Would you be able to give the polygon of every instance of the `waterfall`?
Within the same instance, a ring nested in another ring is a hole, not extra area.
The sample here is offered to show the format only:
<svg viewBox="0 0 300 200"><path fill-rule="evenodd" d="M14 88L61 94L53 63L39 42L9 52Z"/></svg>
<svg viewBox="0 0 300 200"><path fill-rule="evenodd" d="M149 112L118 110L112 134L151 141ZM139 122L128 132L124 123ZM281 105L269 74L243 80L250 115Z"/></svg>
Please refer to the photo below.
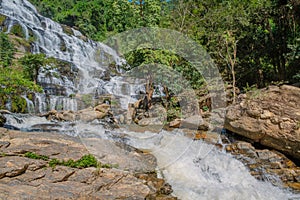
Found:
<svg viewBox="0 0 300 200"><path fill-rule="evenodd" d="M272 185L271 183L259 181L253 177L243 163L237 160L231 155L217 148L213 145L200 140L192 140L188 138L179 130L173 130L172 132L164 131L157 133L146 132L141 135L141 133L131 132L124 130L126 137L122 139L128 144L142 150L152 153L157 158L158 166L158 172L165 178L167 182L171 184L174 191L174 195L180 199L185 200L229 199L266 200L279 200L286 199L295 200L299 199L299 195L293 194ZM93 133L101 137L115 140L116 136L121 134L120 132L109 135L108 131L97 127L97 132ZM88 129L84 126L84 130L92 135L93 129ZM81 137L86 137L86 135L81 133ZM88 144L85 145L89 148Z"/></svg>
<svg viewBox="0 0 300 200"><path fill-rule="evenodd" d="M34 103L36 112L44 112L50 109L57 109L61 107L68 109L77 110L77 104L74 99L69 98L70 95L81 94L94 94L99 91L102 91L102 94L107 93L122 97L127 96L120 93L120 90L114 90L109 86L105 86L112 83L101 78L104 72L109 70L108 68L109 64L114 63L121 66L125 61L120 58L114 50L104 44L87 39L83 40L80 32L70 27L66 28L55 22L39 14L32 4L25 0L1 0L0 14L8 16L4 23L7 28L6 32L10 32L13 26L17 25L21 26L26 39L34 38L32 45L32 53L44 53L49 57L53 57L66 62L71 63L71 72L73 77L69 77L58 72L51 70L46 73L40 72L39 74L38 81L48 93L44 94L49 96L49 91L52 96L47 98L37 95ZM113 84L118 86L125 84L119 78L115 78ZM122 106L125 110L127 107L126 103L122 103Z"/></svg>
<svg viewBox="0 0 300 200"><path fill-rule="evenodd" d="M22 98L24 98L26 102L27 108L28 113L33 113L34 111L34 106L33 102L24 95L22 95Z"/></svg>
<svg viewBox="0 0 300 200"><path fill-rule="evenodd" d="M235 159L230 155L217 149L212 145L185 137L178 129L171 132L163 131L156 133L147 132L143 133L130 132L126 130L119 130L115 132L106 129L100 124L90 124L78 122L74 126L61 122L50 122L44 118L30 115L5 115L7 120L6 124L12 125L21 130L31 131L39 125L55 127L59 132L83 138L88 134L92 137L101 137L112 141L123 142L140 149L150 151L157 159L159 171L172 187L176 196L184 200L219 199L240 199L261 200L270 199L274 200L289 199L299 199L299 197L279 188L273 186L269 183L256 180L241 162ZM120 98L121 107L126 110L129 103L133 103L137 95L145 92L142 84L137 80L131 81L119 76L110 77L110 81L102 79L104 72L108 71L108 64L113 62L120 66L124 61L118 56L116 52L104 44L90 40L81 40L82 33L70 27L71 34L66 32L61 25L40 15L34 7L27 0L0 0L0 14L7 16L5 23L8 33L16 23L21 26L26 39L35 38L32 48L33 53L44 53L49 56L71 63L70 70L75 77L65 76L54 70L47 73L40 72L38 80L43 86L46 92L42 94L34 94L35 111L41 113L52 109L61 110L78 110L77 98L69 97L75 94L103 94L108 93ZM28 110L32 110L32 102L24 97L28 104ZM120 135L126 135L122 139Z"/></svg>

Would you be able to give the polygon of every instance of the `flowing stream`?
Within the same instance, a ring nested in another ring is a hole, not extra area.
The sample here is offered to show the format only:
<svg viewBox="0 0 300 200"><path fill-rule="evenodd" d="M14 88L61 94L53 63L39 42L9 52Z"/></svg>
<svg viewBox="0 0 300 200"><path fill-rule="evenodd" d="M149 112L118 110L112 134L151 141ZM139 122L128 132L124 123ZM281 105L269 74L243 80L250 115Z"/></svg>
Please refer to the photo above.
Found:
<svg viewBox="0 0 300 200"><path fill-rule="evenodd" d="M184 200L219 199L231 200L236 199L258 200L260 199L269 200L300 199L300 196L271 185L271 183L259 181L253 177L244 165L230 155L218 149L214 145L198 140L193 140L187 137L178 129L171 132L162 130L157 133L148 132L142 133L129 131L125 128L112 130L107 128L104 123L62 122L50 122L44 118L29 114L25 115L17 114L6 114L7 121L6 125L25 131L41 130L58 132L82 138L89 137L99 137L114 141L123 142L139 149L150 151L158 160L158 173L171 184L174 191L174 195ZM47 87L55 84L64 88L64 95L51 94L37 94L33 103L27 97L24 97L28 103L28 111L41 113L53 109L57 109L74 110L78 110L78 103L76 99L69 97L73 94L111 94L120 97L120 104L123 109L127 109L128 103L135 100L134 96L141 90L138 82L130 83L119 76L113 76L108 80L104 80L104 75L110 63L122 64L123 60L117 56L116 52L105 45L88 39L84 40L82 34L78 31L71 28L72 34L66 33L61 25L40 15L34 7L27 0L1 0L0 14L7 16L5 23L7 33L16 25L21 26L26 38L34 37L35 41L32 45L33 53L43 52L47 55L72 63L72 70L76 80L66 76L55 77L51 74L40 73L39 82ZM122 139L119 135L125 135Z"/></svg>

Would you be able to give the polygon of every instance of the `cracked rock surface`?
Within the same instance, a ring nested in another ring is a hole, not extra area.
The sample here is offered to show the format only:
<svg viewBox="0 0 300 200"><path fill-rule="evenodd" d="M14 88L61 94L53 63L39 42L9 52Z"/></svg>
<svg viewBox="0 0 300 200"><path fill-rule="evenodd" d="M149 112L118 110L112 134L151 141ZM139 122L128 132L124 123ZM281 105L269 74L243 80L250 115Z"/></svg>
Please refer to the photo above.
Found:
<svg viewBox="0 0 300 200"><path fill-rule="evenodd" d="M63 135L53 133L25 132L14 131L0 128L0 199L104 199L170 199L177 199L169 194L173 191L167 183L162 179L157 178L156 174L150 171L152 168L147 165L147 159L153 165L155 158L149 154L146 155L141 152L135 153L139 159L141 165L125 171L126 166L118 168L98 168L92 167L79 169L66 166L61 166L49 167L49 161L50 159L69 160L69 159L76 160L89 153L86 148L79 139ZM27 152L33 152L39 155L44 155L49 157L49 160L36 159L28 158L23 155ZM122 157L114 158L121 162L126 158L124 153L119 153ZM105 151L101 153L102 159L106 157ZM100 147L96 150L101 151ZM136 159L131 157L128 159Z"/></svg>
<svg viewBox="0 0 300 200"><path fill-rule="evenodd" d="M267 88L250 92L239 96L239 102L229 107L227 111L225 122L225 128L231 131L261 144L270 148L278 150L299 160L300 158L300 88L286 85L279 86L270 86Z"/></svg>

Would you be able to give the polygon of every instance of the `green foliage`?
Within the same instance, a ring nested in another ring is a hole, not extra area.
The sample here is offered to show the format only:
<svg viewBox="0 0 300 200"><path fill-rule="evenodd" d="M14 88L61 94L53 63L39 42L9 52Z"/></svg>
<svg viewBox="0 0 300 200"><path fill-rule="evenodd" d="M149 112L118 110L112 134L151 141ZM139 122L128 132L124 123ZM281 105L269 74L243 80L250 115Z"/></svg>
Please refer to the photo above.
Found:
<svg viewBox="0 0 300 200"><path fill-rule="evenodd" d="M35 82L36 84L37 80L38 74L41 67L43 67L46 63L46 58L45 54L27 54L21 58L20 59L19 61L22 66L23 66L25 77Z"/></svg>
<svg viewBox="0 0 300 200"><path fill-rule="evenodd" d="M137 49L139 50L132 51L125 55L126 60L131 68L130 69L140 66L139 70L142 70L142 74L156 74L156 84L171 85L173 92L178 93L183 89L183 84L182 79L188 80L189 84L195 89L202 87L204 82L202 75L187 61L183 58L177 55L170 51L163 50L143 49Z"/></svg>
<svg viewBox="0 0 300 200"><path fill-rule="evenodd" d="M10 31L10 33L20 37L23 38L25 38L25 32L24 34L23 29L21 25L17 24L13 25Z"/></svg>
<svg viewBox="0 0 300 200"><path fill-rule="evenodd" d="M0 32L0 67L7 67L11 65L12 63L13 56L15 52L15 49L13 43L10 42L8 37L6 33Z"/></svg>
<svg viewBox="0 0 300 200"><path fill-rule="evenodd" d="M300 72L298 73L296 73L293 77L293 78L296 82L300 82Z"/></svg>
<svg viewBox="0 0 300 200"><path fill-rule="evenodd" d="M25 113L27 110L27 104L26 100L22 97L14 95L15 96L12 96L10 100L11 102L11 110L12 112Z"/></svg>
<svg viewBox="0 0 300 200"><path fill-rule="evenodd" d="M81 98L81 99L86 106L92 106L93 102L93 95L91 94L83 94Z"/></svg>
<svg viewBox="0 0 300 200"><path fill-rule="evenodd" d="M49 157L44 155L39 155L33 152L26 152L24 155L25 157L33 159L45 160L45 161L49 160Z"/></svg>
<svg viewBox="0 0 300 200"><path fill-rule="evenodd" d="M202 110L206 112L207 110L208 112L209 108L208 106L204 106L203 105Z"/></svg>
<svg viewBox="0 0 300 200"><path fill-rule="evenodd" d="M67 167L78 168L96 167L100 166L97 160L93 155L89 154L88 155L84 155L83 157L76 161L70 159L67 161L61 161L57 159L51 159L49 163L50 168L51 167L55 167L56 165L69 166Z"/></svg>
<svg viewBox="0 0 300 200"><path fill-rule="evenodd" d="M170 102L165 102L165 104L168 104L167 109L167 122L169 122L177 118L181 118L181 108L179 103L176 97L171 97L169 101Z"/></svg>
<svg viewBox="0 0 300 200"><path fill-rule="evenodd" d="M243 87L243 90L245 93L257 90L257 89L256 85L249 86L249 85L247 82L245 87Z"/></svg>
<svg viewBox="0 0 300 200"><path fill-rule="evenodd" d="M33 4L37 5L38 10L44 15L69 26L75 26L79 28L81 32L90 37L97 40L103 40L108 36L134 28L145 26L156 26L161 24L163 9L166 3L164 1L156 0L144 0L142 4L125 0L91 0L87 1L83 0L69 0L65 1L53 0L44 0L40 1L36 0L30 0Z"/></svg>
<svg viewBox="0 0 300 200"><path fill-rule="evenodd" d="M273 81L285 81L294 82L299 81L300 35L300 17L298 1L249 0L233 0L227 1L213 0L209 1L177 0L168 1L158 0L129 1L125 0L68 0L64 1L54 0L30 0L36 5L41 13L61 23L77 28L92 39L103 40L117 33L144 26L169 28L177 30L187 35L205 48L211 56L223 75L224 80L234 85L235 80L240 88L248 86L245 84L255 85L259 88L264 86ZM135 67L151 63L157 63L176 70L189 81L193 88L200 88L203 84L203 79L188 62L171 52L165 52L161 50L143 49L132 52L125 55L131 67ZM146 68L144 74L148 73Z"/></svg>
<svg viewBox="0 0 300 200"><path fill-rule="evenodd" d="M9 67L5 68L0 68L0 109L5 109L5 105L8 103L11 103L11 111L14 112L22 112L22 113L26 112L26 108L27 108L25 99L21 97L21 95L25 95L26 93L35 92L41 92L42 88L31 81L23 77L22 71L20 71Z"/></svg>
<svg viewBox="0 0 300 200"><path fill-rule="evenodd" d="M2 26L7 18L5 15L0 14L0 26Z"/></svg>

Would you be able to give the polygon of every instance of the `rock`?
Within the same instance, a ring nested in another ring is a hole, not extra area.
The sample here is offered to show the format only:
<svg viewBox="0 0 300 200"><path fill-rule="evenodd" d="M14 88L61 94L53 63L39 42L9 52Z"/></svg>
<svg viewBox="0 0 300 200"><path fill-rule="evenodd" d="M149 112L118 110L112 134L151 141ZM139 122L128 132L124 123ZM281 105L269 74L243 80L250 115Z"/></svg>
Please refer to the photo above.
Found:
<svg viewBox="0 0 300 200"><path fill-rule="evenodd" d="M251 174L256 178L260 180L264 180L270 182L274 185L281 187L288 187L293 189L297 192L300 192L300 187L296 186L300 184L300 168L284 155L274 150L272 151L267 149L259 150L254 148L250 143L242 141L235 141L234 143L226 145L225 149L232 154L238 159L244 163L249 169Z"/></svg>
<svg viewBox="0 0 300 200"><path fill-rule="evenodd" d="M0 127L3 127L6 122L6 118L1 114L0 115Z"/></svg>
<svg viewBox="0 0 300 200"><path fill-rule="evenodd" d="M0 145L1 154L0 159L0 199L31 199L35 200L42 199L128 199L146 199L151 196L155 200L163 191L165 199L177 199L169 195L172 190L164 180L158 178L154 171L156 167L156 159L151 155L140 152L129 146L123 146L98 138L87 138L90 140L85 144L91 144L95 148L95 153L101 156L102 163L107 162L119 164L119 168L98 168L92 167L80 169L66 166L57 166L53 168L49 166L49 161L54 158L66 161L70 159L75 160L79 159L84 155L90 154L85 145L83 145L79 139L64 135L46 132L41 133L37 132L25 132L13 131L0 128ZM48 156L49 160L34 159L23 156L27 152L34 152L35 154Z"/></svg>
<svg viewBox="0 0 300 200"><path fill-rule="evenodd" d="M142 153L138 151L134 148L122 143L115 143L110 141L94 138L82 138L83 143L89 151L95 155L102 163L107 163L115 165L118 165L119 170L120 169L138 172L142 172L146 173L155 171L156 161L155 157L150 154Z"/></svg>
<svg viewBox="0 0 300 200"><path fill-rule="evenodd" d="M163 120L160 119L162 118L157 117L153 117L151 118L144 118L138 121L138 125L143 126L155 125L159 125L162 126L163 124Z"/></svg>
<svg viewBox="0 0 300 200"><path fill-rule="evenodd" d="M127 124L131 124L133 120L134 119L136 114L136 110L134 106L134 104L129 103L128 106L128 108L126 116L126 122Z"/></svg>
<svg viewBox="0 0 300 200"><path fill-rule="evenodd" d="M191 116L187 118L182 120L181 127L184 128L192 129L197 130L208 130L209 126L207 122L206 122L198 115L194 115L192 116Z"/></svg>
<svg viewBox="0 0 300 200"><path fill-rule="evenodd" d="M76 117L75 113L72 111L63 111L61 116L61 120L66 121L75 121Z"/></svg>
<svg viewBox="0 0 300 200"><path fill-rule="evenodd" d="M82 111L84 112L79 112L81 113L77 114L77 118L82 121L86 122L90 122L96 119L101 119L105 117L106 117L107 114L102 112L94 111Z"/></svg>
<svg viewBox="0 0 300 200"><path fill-rule="evenodd" d="M63 111L59 112L55 110L52 110L47 113L42 115L43 117L47 117L48 120L68 121L72 121L81 120L86 122L90 122L96 119L102 119L106 117L109 113L109 108L111 107L107 104L103 104L99 105L94 108L91 107L77 111L69 111L71 110Z"/></svg>
<svg viewBox="0 0 300 200"><path fill-rule="evenodd" d="M226 129L260 143L268 147L278 150L294 157L300 160L300 88L286 85L281 86L270 86L266 89L258 90L248 94L242 98L236 104L229 107L227 111L224 125Z"/></svg>
<svg viewBox="0 0 300 200"><path fill-rule="evenodd" d="M108 113L109 109L110 109L110 105L103 103L105 104L101 104L95 107L94 110L100 112L104 113Z"/></svg>
<svg viewBox="0 0 300 200"><path fill-rule="evenodd" d="M10 111L6 110L0 110L0 113L3 114L12 114Z"/></svg>
<svg viewBox="0 0 300 200"><path fill-rule="evenodd" d="M169 125L170 128L179 128L181 124L182 120L177 118L176 119L170 122Z"/></svg>

